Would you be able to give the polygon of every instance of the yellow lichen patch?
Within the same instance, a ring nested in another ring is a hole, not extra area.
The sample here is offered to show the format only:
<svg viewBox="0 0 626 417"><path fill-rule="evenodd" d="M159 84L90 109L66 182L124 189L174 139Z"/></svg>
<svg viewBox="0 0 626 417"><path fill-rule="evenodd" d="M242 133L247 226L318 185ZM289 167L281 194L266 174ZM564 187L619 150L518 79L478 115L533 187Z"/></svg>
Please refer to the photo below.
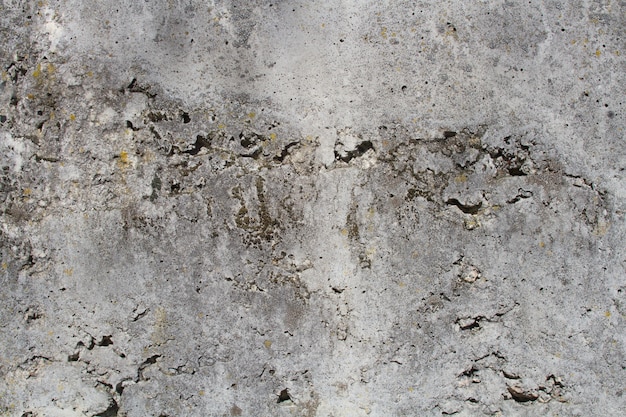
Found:
<svg viewBox="0 0 626 417"><path fill-rule="evenodd" d="M32 100L34 99L34 95L32 94L27 94L27 99Z"/></svg>
<svg viewBox="0 0 626 417"><path fill-rule="evenodd" d="M199 396L203 396L205 395L205 391L203 390L199 390L198 393Z"/></svg>
<svg viewBox="0 0 626 417"><path fill-rule="evenodd" d="M48 75L53 75L56 70L56 69L53 64L49 63L48 65L47 63L47 71Z"/></svg>
<svg viewBox="0 0 626 417"><path fill-rule="evenodd" d="M124 170L130 166L132 161L128 152L124 150L122 150L119 154L117 158L117 164L116 162L117 167L121 170Z"/></svg>
<svg viewBox="0 0 626 417"><path fill-rule="evenodd" d="M2 269L6 270L8 268L8 264L6 262L2 262Z"/></svg>
<svg viewBox="0 0 626 417"><path fill-rule="evenodd" d="M342 234L340 235L347 236L349 232L348 233L348 229L344 228L345 229L341 229L340 233Z"/></svg>
<svg viewBox="0 0 626 417"><path fill-rule="evenodd" d="M276 140L277 135L275 133L271 133L269 136L272 141Z"/></svg>
<svg viewBox="0 0 626 417"><path fill-rule="evenodd" d="M73 113L69 115L69 120L71 121L75 121L76 117Z"/></svg>
<svg viewBox="0 0 626 417"><path fill-rule="evenodd" d="M473 230L479 227L480 227L480 223L478 219L476 217L472 217L464 220L464 227L468 230Z"/></svg>
<svg viewBox="0 0 626 417"><path fill-rule="evenodd" d="M414 391L414 387L409 387L408 390L409 392L413 392Z"/></svg>
<svg viewBox="0 0 626 417"><path fill-rule="evenodd" d="M545 242L541 241L539 243L539 247L544 248L545 246Z"/></svg>
<svg viewBox="0 0 626 417"><path fill-rule="evenodd" d="M407 285L403 282L398 282L399 287L404 287Z"/></svg>
<svg viewBox="0 0 626 417"><path fill-rule="evenodd" d="M24 190L23 188L23 195L26 196L30 196L32 192L33 191L29 188L25 188Z"/></svg>
<svg viewBox="0 0 626 417"><path fill-rule="evenodd" d="M381 36L385 39L387 39L388 35L387 34L387 28L385 27L383 27L380 32Z"/></svg>
<svg viewBox="0 0 626 417"><path fill-rule="evenodd" d="M269 340L265 340L264 343L265 348L269 349L272 345L272 342Z"/></svg>
<svg viewBox="0 0 626 417"><path fill-rule="evenodd" d="M610 318L611 316L611 315L610 311L606 311L604 315L606 316L604 317Z"/></svg>
<svg viewBox="0 0 626 417"><path fill-rule="evenodd" d="M63 270L63 273L68 276L73 276L73 268L68 268Z"/></svg>
<svg viewBox="0 0 626 417"><path fill-rule="evenodd" d="M91 71L89 71L85 74L89 77L93 77L93 72Z"/></svg>
<svg viewBox="0 0 626 417"><path fill-rule="evenodd" d="M39 78L41 75L41 64L37 64L36 68L35 69L32 74L34 78Z"/></svg>
<svg viewBox="0 0 626 417"><path fill-rule="evenodd" d="M218 124L217 128L221 130L225 129L226 126L224 124L220 123L221 124Z"/></svg>
<svg viewBox="0 0 626 417"><path fill-rule="evenodd" d="M55 118L55 114L52 110L52 112L50 112L49 119L52 120Z"/></svg>
<svg viewBox="0 0 626 417"><path fill-rule="evenodd" d="M255 118L256 114L253 112L251 112L247 114L247 116L250 120L251 119Z"/></svg>
<svg viewBox="0 0 626 417"><path fill-rule="evenodd" d="M9 75L6 71L2 71L1 74L1 80L4 81L8 81L9 79Z"/></svg>
<svg viewBox="0 0 626 417"><path fill-rule="evenodd" d="M454 179L456 183L463 183L467 182L468 178L467 175L463 174L461 174L457 176L456 175L455 179Z"/></svg>
<svg viewBox="0 0 626 417"><path fill-rule="evenodd" d="M600 57L601 55L601 51L598 49L597 48L595 53L596 57Z"/></svg>

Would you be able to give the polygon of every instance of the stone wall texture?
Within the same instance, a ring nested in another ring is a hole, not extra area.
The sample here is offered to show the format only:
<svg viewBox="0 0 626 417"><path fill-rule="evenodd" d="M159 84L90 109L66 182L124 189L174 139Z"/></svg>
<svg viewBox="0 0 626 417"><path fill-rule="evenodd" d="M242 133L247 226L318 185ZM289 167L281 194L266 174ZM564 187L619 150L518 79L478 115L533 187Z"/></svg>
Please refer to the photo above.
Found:
<svg viewBox="0 0 626 417"><path fill-rule="evenodd" d="M14 417L334 416L626 416L626 116L626 2L619 0L530 1L102 0L3 0L0 9L0 415Z"/></svg>

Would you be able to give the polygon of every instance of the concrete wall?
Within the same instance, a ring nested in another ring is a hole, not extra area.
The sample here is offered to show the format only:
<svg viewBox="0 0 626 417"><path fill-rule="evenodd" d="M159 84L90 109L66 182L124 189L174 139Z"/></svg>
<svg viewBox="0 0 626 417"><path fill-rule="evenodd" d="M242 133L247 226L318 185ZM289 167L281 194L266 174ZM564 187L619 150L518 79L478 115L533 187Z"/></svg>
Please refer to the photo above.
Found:
<svg viewBox="0 0 626 417"><path fill-rule="evenodd" d="M626 207L624 127L626 6L623 1L276 1L4 0L1 7L0 90L0 254L0 415L23 417L66 416L477 416L604 416L625 413Z"/></svg>

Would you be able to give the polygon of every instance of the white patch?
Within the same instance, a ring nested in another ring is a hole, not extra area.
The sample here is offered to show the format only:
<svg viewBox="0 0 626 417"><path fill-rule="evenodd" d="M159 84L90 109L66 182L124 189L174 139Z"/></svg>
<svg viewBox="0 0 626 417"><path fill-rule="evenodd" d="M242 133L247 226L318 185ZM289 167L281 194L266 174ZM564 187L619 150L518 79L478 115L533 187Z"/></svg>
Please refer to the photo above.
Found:
<svg viewBox="0 0 626 417"><path fill-rule="evenodd" d="M0 136L0 145L3 149L2 153L4 154L6 158L13 161L13 172L17 172L21 171L23 165L24 159L23 155L26 150L27 152L27 147L25 143L16 140L7 132L2 132L2 136Z"/></svg>
<svg viewBox="0 0 626 417"><path fill-rule="evenodd" d="M46 21L42 26L44 31L48 36L50 43L50 52L57 52L57 47L59 43L63 38L64 32L63 27L58 24L55 20L57 15L56 11L48 7L45 7L41 9L42 11L42 15L45 17Z"/></svg>

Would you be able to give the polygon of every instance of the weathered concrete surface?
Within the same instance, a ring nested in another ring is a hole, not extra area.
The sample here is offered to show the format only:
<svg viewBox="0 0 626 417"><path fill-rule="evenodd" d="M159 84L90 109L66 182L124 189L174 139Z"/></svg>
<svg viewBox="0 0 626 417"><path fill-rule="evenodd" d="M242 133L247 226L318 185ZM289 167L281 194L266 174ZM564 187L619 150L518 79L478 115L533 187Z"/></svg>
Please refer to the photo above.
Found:
<svg viewBox="0 0 626 417"><path fill-rule="evenodd" d="M625 242L624 127L626 7L622 1L520 2L344 2L8 0L2 2L0 117L1 179L0 414L8 416L259 416L618 415L626 410Z"/></svg>

